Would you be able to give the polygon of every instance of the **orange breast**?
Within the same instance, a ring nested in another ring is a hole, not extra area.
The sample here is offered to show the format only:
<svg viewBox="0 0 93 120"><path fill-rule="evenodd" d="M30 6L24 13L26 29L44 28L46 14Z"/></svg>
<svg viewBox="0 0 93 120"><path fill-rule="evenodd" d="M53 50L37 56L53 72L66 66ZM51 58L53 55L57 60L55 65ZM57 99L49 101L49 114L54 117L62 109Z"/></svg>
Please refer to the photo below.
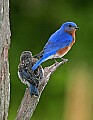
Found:
<svg viewBox="0 0 93 120"><path fill-rule="evenodd" d="M61 49L57 51L57 56L61 56L61 57L65 55L66 53L67 55L67 53L71 48L75 42L75 30L71 31L65 31L68 32L73 38L73 39L72 43L68 46L66 46L66 47Z"/></svg>
<svg viewBox="0 0 93 120"><path fill-rule="evenodd" d="M75 42L75 40L74 38L72 42L69 46L65 46L67 47L61 49L57 51L57 54L60 56L64 56L66 53L67 55L67 53L71 48Z"/></svg>
<svg viewBox="0 0 93 120"><path fill-rule="evenodd" d="M74 38L75 38L75 34L76 30L71 30L73 31L65 31L68 33Z"/></svg>
<svg viewBox="0 0 93 120"><path fill-rule="evenodd" d="M59 50L58 50L57 54L60 56L61 56L67 53L70 49L70 47L67 47L63 48Z"/></svg>

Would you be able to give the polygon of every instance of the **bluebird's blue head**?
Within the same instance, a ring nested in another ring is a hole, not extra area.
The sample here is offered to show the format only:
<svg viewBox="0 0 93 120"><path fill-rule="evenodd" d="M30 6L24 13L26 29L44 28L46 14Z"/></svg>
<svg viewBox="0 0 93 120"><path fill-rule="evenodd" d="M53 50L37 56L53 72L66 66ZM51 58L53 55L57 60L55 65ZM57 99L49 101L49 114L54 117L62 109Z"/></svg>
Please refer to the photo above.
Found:
<svg viewBox="0 0 93 120"><path fill-rule="evenodd" d="M74 22L66 22L62 24L61 29L64 31L75 31L73 30L77 31L75 30L79 28Z"/></svg>

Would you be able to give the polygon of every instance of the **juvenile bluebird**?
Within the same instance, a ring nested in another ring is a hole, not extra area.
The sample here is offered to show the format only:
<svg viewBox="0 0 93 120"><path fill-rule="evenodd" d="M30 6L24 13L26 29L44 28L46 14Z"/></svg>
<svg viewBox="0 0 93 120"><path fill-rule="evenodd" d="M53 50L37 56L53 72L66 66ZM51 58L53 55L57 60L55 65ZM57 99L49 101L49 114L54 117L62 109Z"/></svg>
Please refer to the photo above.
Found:
<svg viewBox="0 0 93 120"><path fill-rule="evenodd" d="M40 73L38 73L38 70L33 71L31 68L32 68L33 64L34 64L36 59L31 57L33 56L32 55L30 51L25 51L23 52L22 53L20 58L20 62L18 68L18 75L19 77L23 83L28 85L30 89L30 93L32 97L32 95L38 96L39 95L38 88L39 81L38 78L38 74L40 77Z"/></svg>
<svg viewBox="0 0 93 120"><path fill-rule="evenodd" d="M68 52L71 48L75 42L75 34L76 30L80 27L76 27L78 26L73 22L67 22L63 23L61 27L54 33L51 35L48 41L44 47L44 49L37 55L36 55L37 57L40 56L40 59L33 65L32 70L34 71L40 64L49 59L62 58L65 54L69 53Z"/></svg>

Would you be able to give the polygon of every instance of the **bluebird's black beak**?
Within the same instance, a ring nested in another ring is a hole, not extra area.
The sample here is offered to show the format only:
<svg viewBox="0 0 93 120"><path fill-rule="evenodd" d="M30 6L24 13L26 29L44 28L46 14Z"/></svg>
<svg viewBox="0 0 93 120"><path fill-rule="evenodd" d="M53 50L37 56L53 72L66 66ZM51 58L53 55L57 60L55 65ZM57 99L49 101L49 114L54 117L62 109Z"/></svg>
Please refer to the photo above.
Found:
<svg viewBox="0 0 93 120"><path fill-rule="evenodd" d="M75 27L75 29L79 29L79 27Z"/></svg>

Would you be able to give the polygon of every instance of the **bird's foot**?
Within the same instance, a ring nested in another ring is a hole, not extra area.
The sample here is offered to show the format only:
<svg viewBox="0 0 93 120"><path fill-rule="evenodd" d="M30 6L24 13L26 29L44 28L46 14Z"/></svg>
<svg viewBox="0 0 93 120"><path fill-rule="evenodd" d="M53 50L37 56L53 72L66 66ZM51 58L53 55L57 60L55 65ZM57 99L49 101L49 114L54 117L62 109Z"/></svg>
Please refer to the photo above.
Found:
<svg viewBox="0 0 93 120"><path fill-rule="evenodd" d="M55 63L57 63L59 62L55 59L54 58Z"/></svg>
<svg viewBox="0 0 93 120"><path fill-rule="evenodd" d="M69 60L67 59L61 58L63 62L67 62Z"/></svg>

